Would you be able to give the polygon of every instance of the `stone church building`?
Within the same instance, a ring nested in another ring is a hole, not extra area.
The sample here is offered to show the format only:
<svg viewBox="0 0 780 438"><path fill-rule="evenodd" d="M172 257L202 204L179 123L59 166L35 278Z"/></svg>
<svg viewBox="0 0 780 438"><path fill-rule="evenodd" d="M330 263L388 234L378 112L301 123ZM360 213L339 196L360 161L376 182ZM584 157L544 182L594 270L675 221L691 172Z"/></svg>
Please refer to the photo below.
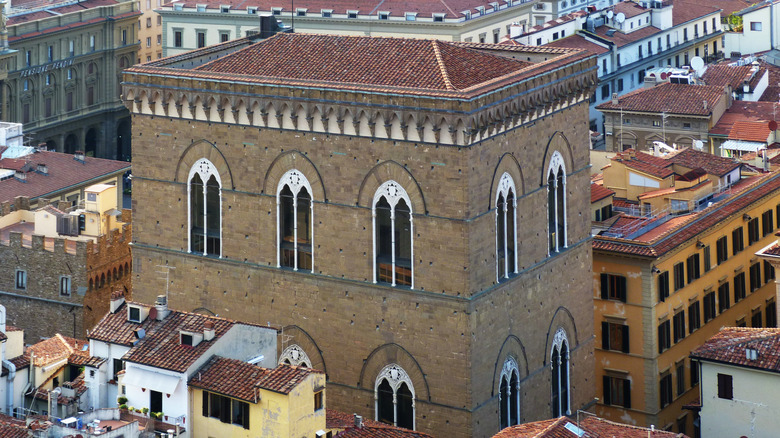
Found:
<svg viewBox="0 0 780 438"><path fill-rule="evenodd" d="M133 118L134 299L148 303L166 290L166 276L158 273L167 264L170 307L281 327L279 361L310 366L327 372L328 407L445 437L490 436L505 426L567 414L594 404L593 328L589 204L588 101L596 79L595 58L577 50L369 37L280 34L264 40L245 38L131 68L124 73L123 96Z"/></svg>

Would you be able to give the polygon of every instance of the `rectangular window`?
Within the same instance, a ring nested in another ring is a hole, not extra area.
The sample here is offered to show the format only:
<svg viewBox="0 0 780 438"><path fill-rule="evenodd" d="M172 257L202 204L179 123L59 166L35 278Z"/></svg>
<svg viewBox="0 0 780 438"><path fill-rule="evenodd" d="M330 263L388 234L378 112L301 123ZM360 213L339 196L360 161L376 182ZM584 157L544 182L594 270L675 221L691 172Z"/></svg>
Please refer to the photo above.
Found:
<svg viewBox="0 0 780 438"><path fill-rule="evenodd" d="M71 56L71 57L75 55L75 51L74 42L75 41L71 40L69 42L69 56Z"/></svg>
<svg viewBox="0 0 780 438"><path fill-rule="evenodd" d="M27 275L26 271L22 270L16 270L16 289L21 290L26 290L27 286Z"/></svg>
<svg viewBox="0 0 780 438"><path fill-rule="evenodd" d="M752 218L748 223L748 241L749 241L748 245L752 245L760 239L759 230L759 223L758 218Z"/></svg>
<svg viewBox="0 0 780 438"><path fill-rule="evenodd" d="M147 28L151 28L152 26L152 18L150 17L148 17L146 21L146 26Z"/></svg>
<svg viewBox="0 0 780 438"><path fill-rule="evenodd" d="M96 42L95 35L90 35L90 49L91 51L95 51L96 49Z"/></svg>
<svg viewBox="0 0 780 438"><path fill-rule="evenodd" d="M608 74L607 67L607 59L602 59L602 74Z"/></svg>
<svg viewBox="0 0 780 438"><path fill-rule="evenodd" d="M700 310L700 305L699 301L696 301L688 306L688 317L689 333L692 333L696 330L700 328L701 321Z"/></svg>
<svg viewBox="0 0 780 438"><path fill-rule="evenodd" d="M25 64L27 67L31 66L32 62L32 54L30 50L27 50L25 53ZM780 206L778 206L779 211L780 210Z"/></svg>
<svg viewBox="0 0 780 438"><path fill-rule="evenodd" d="M721 314L725 311L730 308L730 296L729 283L725 282L718 287L718 304L719 314Z"/></svg>
<svg viewBox="0 0 780 438"><path fill-rule="evenodd" d="M732 231L732 244L733 256L740 252L744 249L743 233L742 226Z"/></svg>
<svg viewBox="0 0 780 438"><path fill-rule="evenodd" d="M198 48L202 48L206 46L206 35L205 31L198 31L197 34L197 46Z"/></svg>
<svg viewBox="0 0 780 438"><path fill-rule="evenodd" d="M316 411L320 410L324 408L324 402L323 391L319 391L314 393L314 411Z"/></svg>
<svg viewBox="0 0 780 438"><path fill-rule="evenodd" d="M132 306L128 308L128 320L131 322L137 322L137 323L141 322L141 319L140 308L133 306Z"/></svg>
<svg viewBox="0 0 780 438"><path fill-rule="evenodd" d="M671 347L671 337L670 322L671 321L667 320L658 325L658 350L659 354Z"/></svg>
<svg viewBox="0 0 780 438"><path fill-rule="evenodd" d="M73 92L68 92L66 95L66 110L69 111L73 111L74 107L73 96Z"/></svg>
<svg viewBox="0 0 780 438"><path fill-rule="evenodd" d="M193 337L191 334L181 333L180 336L180 344L184 346L193 346Z"/></svg>
<svg viewBox="0 0 780 438"><path fill-rule="evenodd" d="M151 47L152 45L152 39L151 37L147 37L146 40L146 47Z"/></svg>
<svg viewBox="0 0 780 438"><path fill-rule="evenodd" d="M704 323L706 323L713 319L716 315L715 293L711 292L704 295L703 301L704 313Z"/></svg>
<svg viewBox="0 0 780 438"><path fill-rule="evenodd" d="M606 350L611 350L620 351L624 353L629 353L629 327L626 325L606 322L602 322L602 348Z"/></svg>
<svg viewBox="0 0 780 438"><path fill-rule="evenodd" d="M436 22L443 22L444 20L444 14L434 14L433 17L433 21Z"/></svg>
<svg viewBox="0 0 780 438"><path fill-rule="evenodd" d="M692 255L688 258L686 262L687 266L687 282L690 283L699 278L700 278L700 257L698 253Z"/></svg>
<svg viewBox="0 0 780 438"><path fill-rule="evenodd" d="M774 231L774 223L773 212L771 209L766 211L762 215L762 236L766 236L770 234Z"/></svg>
<svg viewBox="0 0 780 438"><path fill-rule="evenodd" d="M602 86L601 93L601 98L604 99L608 98L610 95L610 91L608 83L607 85Z"/></svg>
<svg viewBox="0 0 780 438"><path fill-rule="evenodd" d="M670 373L667 373L661 377L660 382L660 407L663 408L671 403L673 399L672 390L672 377Z"/></svg>
<svg viewBox="0 0 780 438"><path fill-rule="evenodd" d="M121 40L123 45L126 45L127 43L127 30L124 30L124 28L121 32Z"/></svg>
<svg viewBox="0 0 780 438"><path fill-rule="evenodd" d="M162 18L159 14L157 17L157 26L161 26L162 24Z"/></svg>
<svg viewBox="0 0 780 438"><path fill-rule="evenodd" d="M618 300L624 302L627 300L627 296L626 277L617 275L607 274L601 274L601 298L604 299Z"/></svg>
<svg viewBox="0 0 780 438"><path fill-rule="evenodd" d="M182 31L180 30L174 30L174 47L181 48L182 46Z"/></svg>
<svg viewBox="0 0 780 438"><path fill-rule="evenodd" d="M766 305L765 312L765 326L768 328L776 328L777 326L776 301L771 301Z"/></svg>
<svg viewBox="0 0 780 438"><path fill-rule="evenodd" d="M156 36L157 40L157 45L161 45L161 35L159 34Z"/></svg>
<svg viewBox="0 0 780 438"><path fill-rule="evenodd" d="M407 12L406 14L405 12L405 20L408 21L416 21L416 13L411 13Z"/></svg>
<svg viewBox="0 0 780 438"><path fill-rule="evenodd" d="M676 291L682 289L685 285L684 268L683 263L678 263L674 265L674 290Z"/></svg>
<svg viewBox="0 0 780 438"><path fill-rule="evenodd" d="M718 385L718 397L722 399L733 399L733 377L730 375L718 373L717 375Z"/></svg>
<svg viewBox="0 0 780 438"><path fill-rule="evenodd" d="M741 273L735 275L734 280L734 302L736 303L740 301L745 298L746 294L745 276L744 272L739 272Z"/></svg>
<svg viewBox="0 0 780 438"><path fill-rule="evenodd" d="M709 244L708 246L703 247L703 253L704 271L705 273L711 270L711 253Z"/></svg>
<svg viewBox="0 0 780 438"><path fill-rule="evenodd" d="M623 80L621 77L617 82L617 90L618 92L622 92L624 88L624 85Z"/></svg>
<svg viewBox="0 0 780 438"><path fill-rule="evenodd" d="M61 276L60 279L60 295L63 296L70 296L71 292L71 278L68 276Z"/></svg>
<svg viewBox="0 0 780 438"><path fill-rule="evenodd" d="M347 14L348 18L351 19L356 19L358 14L356 11L348 11Z"/></svg>
<svg viewBox="0 0 780 438"><path fill-rule="evenodd" d="M114 382L118 382L118 374L125 369L125 364L123 360L118 358L114 358L112 363L113 367L113 378Z"/></svg>
<svg viewBox="0 0 780 438"><path fill-rule="evenodd" d="M87 88L87 105L90 106L94 104L94 88L95 87L91 86Z"/></svg>
<svg viewBox="0 0 780 438"><path fill-rule="evenodd" d="M212 393L204 392L202 414L206 416L218 419L223 423L232 424L243 427L245 429L249 429L249 403Z"/></svg>
<svg viewBox="0 0 780 438"><path fill-rule="evenodd" d="M389 18L389 13L384 12L380 12L378 15L379 20L388 20Z"/></svg>
<svg viewBox="0 0 780 438"><path fill-rule="evenodd" d="M29 123L30 119L30 104L28 103L23 103L22 108L22 122L25 123Z"/></svg>
<svg viewBox="0 0 780 438"><path fill-rule="evenodd" d="M716 245L716 264L719 265L728 259L727 238L726 236L723 236L717 240Z"/></svg>
<svg viewBox="0 0 780 438"><path fill-rule="evenodd" d="M664 271L663 273L659 274L658 279L658 290L659 302L663 302L669 295L669 271Z"/></svg>
<svg viewBox="0 0 780 438"><path fill-rule="evenodd" d="M47 49L47 58L48 62L52 62L54 57L53 48L54 47L50 45Z"/></svg>
<svg viewBox="0 0 780 438"><path fill-rule="evenodd" d="M239 400L231 399L231 408L232 412L231 419L232 424L243 427L245 429L249 429L249 404L245 402Z"/></svg>
<svg viewBox="0 0 780 438"><path fill-rule="evenodd" d="M771 263L770 263L766 261L763 262L764 270L764 283L768 283L773 280L775 279L775 270Z"/></svg>
<svg viewBox="0 0 780 438"><path fill-rule="evenodd" d="M750 22L750 27L751 31L761 31L762 29L762 23L760 22Z"/></svg>
<svg viewBox="0 0 780 438"><path fill-rule="evenodd" d="M760 288L761 284L761 267L760 263L756 263L751 266L749 271L750 287L750 291L752 292Z"/></svg>
<svg viewBox="0 0 780 438"><path fill-rule="evenodd" d="M48 118L52 116L52 98L50 97L45 97L44 100L44 117Z"/></svg>
<svg viewBox="0 0 780 438"><path fill-rule="evenodd" d="M751 316L751 327L756 328L761 328L763 323L761 310L760 312L760 310L756 312Z"/></svg>
<svg viewBox="0 0 780 438"><path fill-rule="evenodd" d="M229 41L229 31L221 31L220 34L220 42L225 42Z"/></svg>
<svg viewBox="0 0 780 438"><path fill-rule="evenodd" d="M673 318L674 343L678 343L680 341L685 337L685 314L684 310L682 310L675 314Z"/></svg>
<svg viewBox="0 0 780 438"><path fill-rule="evenodd" d="M619 406L626 408L631 408L630 395L630 380L624 378L609 376L603 376L603 390L604 404L608 405Z"/></svg>
<svg viewBox="0 0 780 438"><path fill-rule="evenodd" d="M684 361L682 361L676 365L676 374L677 392L677 396L681 396L685 392L684 365Z"/></svg>

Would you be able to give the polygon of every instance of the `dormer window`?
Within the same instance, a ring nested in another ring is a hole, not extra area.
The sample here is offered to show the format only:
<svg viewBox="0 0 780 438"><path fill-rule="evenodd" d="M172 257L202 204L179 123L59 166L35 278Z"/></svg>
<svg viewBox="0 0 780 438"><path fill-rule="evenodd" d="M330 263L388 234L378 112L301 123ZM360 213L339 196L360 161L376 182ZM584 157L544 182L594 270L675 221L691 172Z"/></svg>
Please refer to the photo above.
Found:
<svg viewBox="0 0 780 438"><path fill-rule="evenodd" d="M248 7L250 8L247 8L247 13L250 14L256 14L257 12L257 8L252 7Z"/></svg>
<svg viewBox="0 0 780 438"><path fill-rule="evenodd" d="M140 323L141 321L141 311L139 307L132 306L128 306L128 320L129 322L133 322Z"/></svg>
<svg viewBox="0 0 780 438"><path fill-rule="evenodd" d="M175 11L182 11L183 9L183 3L175 3L173 6Z"/></svg>
<svg viewBox="0 0 780 438"><path fill-rule="evenodd" d="M433 21L436 22L443 22L444 20L444 14L433 14Z"/></svg>
<svg viewBox="0 0 780 438"><path fill-rule="evenodd" d="M203 334L199 332L180 331L180 344L183 346L194 347L198 345L203 339Z"/></svg>
<svg viewBox="0 0 780 438"><path fill-rule="evenodd" d="M230 6L224 6L224 5L220 7L220 12L223 13L229 13L230 9Z"/></svg>
<svg viewBox="0 0 780 438"><path fill-rule="evenodd" d="M347 17L350 19L356 19L358 15L358 11L347 11Z"/></svg>
<svg viewBox="0 0 780 438"><path fill-rule="evenodd" d="M321 16L324 18L331 18L332 16L332 10L322 10L321 12Z"/></svg>
<svg viewBox="0 0 780 438"><path fill-rule="evenodd" d="M470 11L463 11L462 13L464 16L466 20L468 20L472 18L472 12ZM435 22L435 19L434 20Z"/></svg>
<svg viewBox="0 0 780 438"><path fill-rule="evenodd" d="M489 3L491 7L492 7L494 11L498 11L499 9L499 3L497 2L493 2Z"/></svg>
<svg viewBox="0 0 780 438"><path fill-rule="evenodd" d="M300 9L300 8L296 10L296 16L301 17L305 17L307 13L307 9Z"/></svg>
<svg viewBox="0 0 780 438"><path fill-rule="evenodd" d="M193 337L191 334L181 333L181 345L188 346L193 346Z"/></svg>
<svg viewBox="0 0 780 438"><path fill-rule="evenodd" d="M196 6L197 13L198 12L206 12L206 5L202 4L200 4Z"/></svg>
<svg viewBox="0 0 780 438"><path fill-rule="evenodd" d="M272 8L272 14L275 15L281 15L282 11L282 8Z"/></svg>
<svg viewBox="0 0 780 438"><path fill-rule="evenodd" d="M479 15L484 15L485 11L485 10L484 6L479 6L475 8Z"/></svg>
<svg viewBox="0 0 780 438"><path fill-rule="evenodd" d="M379 20L388 20L389 18L389 12L379 12L378 16Z"/></svg>
<svg viewBox="0 0 780 438"><path fill-rule="evenodd" d="M416 21L416 13L411 13L407 12L405 15L405 20L408 21Z"/></svg>

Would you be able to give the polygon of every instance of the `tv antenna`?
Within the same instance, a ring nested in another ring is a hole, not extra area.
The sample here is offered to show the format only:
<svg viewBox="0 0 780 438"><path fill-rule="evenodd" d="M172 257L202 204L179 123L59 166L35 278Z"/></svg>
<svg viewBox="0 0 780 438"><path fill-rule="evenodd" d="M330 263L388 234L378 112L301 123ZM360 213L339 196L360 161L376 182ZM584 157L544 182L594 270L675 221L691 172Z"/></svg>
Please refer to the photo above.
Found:
<svg viewBox="0 0 780 438"><path fill-rule="evenodd" d="M164 265L155 265L162 270L155 271L159 274L165 276L165 288L166 304L170 303L169 302L169 284L170 284L169 280L170 270L174 270L177 268L169 266L167 263Z"/></svg>

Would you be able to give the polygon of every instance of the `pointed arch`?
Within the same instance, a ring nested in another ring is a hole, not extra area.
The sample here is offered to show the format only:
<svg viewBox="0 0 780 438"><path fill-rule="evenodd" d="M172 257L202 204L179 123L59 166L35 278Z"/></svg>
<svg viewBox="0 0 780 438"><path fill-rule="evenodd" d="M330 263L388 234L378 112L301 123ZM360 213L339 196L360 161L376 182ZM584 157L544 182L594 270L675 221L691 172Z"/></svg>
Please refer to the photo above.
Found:
<svg viewBox="0 0 780 438"><path fill-rule="evenodd" d="M277 357L281 357L285 350L292 345L297 345L300 350L305 353L311 364L311 368L325 372L327 377L327 367L322 354L322 351L315 340L308 332L298 325L288 325L283 328L279 336L283 338L283 342L277 342Z"/></svg>
<svg viewBox="0 0 780 438"><path fill-rule="evenodd" d="M367 207L372 207L374 196L380 185L387 181L392 180L397 182L404 188L410 199L412 210L417 214L428 214L427 207L423 193L419 184L409 170L394 161L389 160L378 164L371 169L366 175L361 183L356 202L356 205Z"/></svg>
<svg viewBox="0 0 780 438"><path fill-rule="evenodd" d="M175 173L174 181L178 182L185 183L189 180L189 172L193 165L201 158L206 158L214 165L220 176L223 188L235 189L234 182L231 169L224 155L216 145L204 139L202 139L194 142L184 150L178 161Z"/></svg>
<svg viewBox="0 0 780 438"><path fill-rule="evenodd" d="M420 364L412 354L400 345L396 343L388 343L375 348L364 360L359 379L359 386L363 388L374 388L377 377L386 366L390 364L397 364L403 368L409 377L415 388L416 399L429 401L431 400L429 384Z"/></svg>
<svg viewBox="0 0 780 438"><path fill-rule="evenodd" d="M520 163L512 153L507 152L500 157L497 165L494 170L490 188L490 196L488 196L488 203L487 210L490 210L495 207L495 197L496 189L503 173L508 173L514 180L517 190L517 196L519 197L524 196L526 192L525 189L524 177Z"/></svg>
<svg viewBox="0 0 780 438"><path fill-rule="evenodd" d="M303 173L311 187L313 199L323 202L327 202L326 192L321 175L314 163L304 154L296 150L291 150L279 154L270 165L264 177L262 189L261 193L276 195L276 190L279 182L284 174L291 169L296 169Z"/></svg>

